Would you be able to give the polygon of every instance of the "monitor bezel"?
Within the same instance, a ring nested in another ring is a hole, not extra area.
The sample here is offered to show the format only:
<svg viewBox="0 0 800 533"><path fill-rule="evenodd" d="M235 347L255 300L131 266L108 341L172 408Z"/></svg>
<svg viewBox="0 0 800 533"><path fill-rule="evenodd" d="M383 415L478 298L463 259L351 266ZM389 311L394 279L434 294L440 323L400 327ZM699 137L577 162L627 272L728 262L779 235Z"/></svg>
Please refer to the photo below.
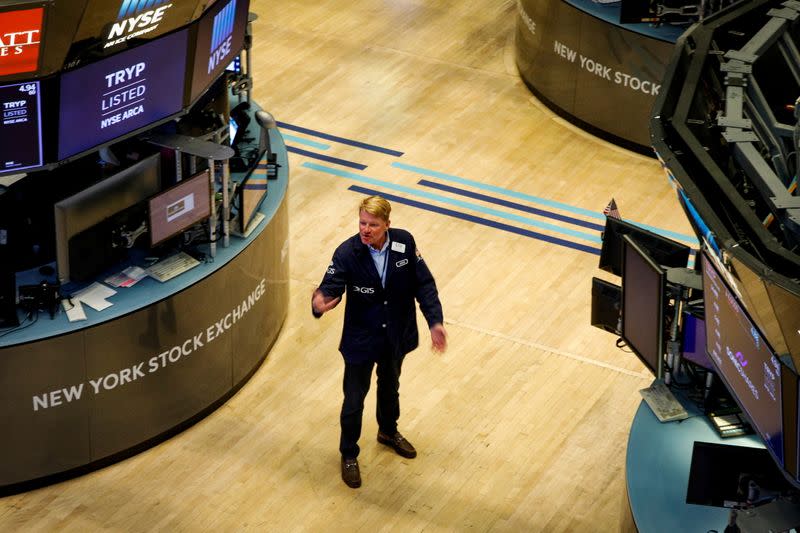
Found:
<svg viewBox="0 0 800 533"><path fill-rule="evenodd" d="M152 208L152 202L157 199L181 187L185 187L189 183L195 180L200 181L200 176L204 177L207 186L210 181L210 173L209 169L204 169L187 178L182 180L152 196L147 199L147 210L148 240L150 248L154 248L173 238L195 224L196 224L211 217L211 194L209 185L209 194L205 196L208 203L208 210L209 214L199 218L186 220L192 220L192 223L184 224L177 230L162 238L157 241L153 241L152 224L153 211Z"/></svg>
<svg viewBox="0 0 800 533"><path fill-rule="evenodd" d="M622 235L622 271L621 319L620 335L626 344L645 366L654 374L657 379L663 379L665 362L664 357L665 348L664 339L664 308L667 282L666 277L666 271L650 257L648 253L631 238L627 235ZM659 293L657 297L657 313L658 327L656 343L659 354L657 368L653 368L650 360L635 345L631 343L629 337L626 333L626 277L625 273L626 267L625 257L628 247L632 248L643 260L659 279Z"/></svg>
<svg viewBox="0 0 800 533"><path fill-rule="evenodd" d="M748 321L751 327L755 329L769 352L779 363L783 373L783 365L774 349L742 302L736 297L737 292L732 288L725 274L721 272L715 261L704 247L702 251L704 266L707 262L718 276L724 286L734 297L735 301L743 315ZM709 353L709 358L714 368L714 372L721 380L738 406L745 414L753 427L759 435L765 447L783 471L786 459L780 460L769 445L764 437L763 431L756 422L756 420L735 393L734 389ZM777 403L780 410L779 417L781 428L781 435L780 439L782 456L786 456L783 417L783 398L782 379L779 377L778 381L781 387ZM707 301L709 289L705 287L704 292L704 309ZM710 337L708 329L705 331L707 340L706 349L708 353L708 341ZM710 322L706 319L706 328Z"/></svg>
<svg viewBox="0 0 800 533"><path fill-rule="evenodd" d="M650 239L655 240L681 250L681 253L685 252L687 258L684 264L664 265L662 266L686 267L688 263L688 259L691 254L691 247L688 245L669 238L622 219L611 217L606 217L606 223L602 235L603 235L598 268L616 275L621 275L622 254L616 258L611 257L612 252L607 242L609 233L613 234L615 239L621 244L617 247L622 253L622 237L633 234L635 240L635 235L643 235ZM627 232L620 232L617 228L626 228ZM646 249L646 243L642 243L638 245Z"/></svg>

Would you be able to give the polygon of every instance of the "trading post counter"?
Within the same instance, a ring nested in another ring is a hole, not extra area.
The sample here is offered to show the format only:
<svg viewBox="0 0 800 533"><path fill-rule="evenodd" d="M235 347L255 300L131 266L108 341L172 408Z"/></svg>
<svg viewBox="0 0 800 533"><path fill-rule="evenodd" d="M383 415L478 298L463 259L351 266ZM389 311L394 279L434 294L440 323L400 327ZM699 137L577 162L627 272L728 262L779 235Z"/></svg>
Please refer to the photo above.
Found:
<svg viewBox="0 0 800 533"><path fill-rule="evenodd" d="M288 216L285 198L288 185L288 166L285 147L277 130L272 130L273 148L278 155L278 178L269 180L267 195L259 210L265 217L247 238L231 236L229 247L217 243L216 257L162 284L149 276L107 298L112 306L100 312L86 308L87 320L70 323L62 311L52 319L44 312L33 325L0 337L0 421L4 431L0 443L0 493L12 493L77 475L127 457L166 439L204 417L233 395L260 366L282 327L288 309Z"/></svg>
<svg viewBox="0 0 800 533"><path fill-rule="evenodd" d="M676 41L685 28L666 24L656 27L644 23L620 24L620 4L599 4L591 0L520 0L517 5L519 11L515 43L516 62L522 79L535 95L550 108L587 131L637 151L651 153L649 131L650 111L657 96Z"/></svg>
<svg viewBox="0 0 800 533"><path fill-rule="evenodd" d="M734 488L738 469L747 470L752 455L758 453L769 461L762 441L755 435L721 438L705 415L692 402L682 401L690 416L684 420L661 423L643 400L632 423L626 454L626 479L627 497L632 523L624 524L623 530L647 532L656 531L724 531L731 513L713 491L712 481L721 485L731 477Z"/></svg>

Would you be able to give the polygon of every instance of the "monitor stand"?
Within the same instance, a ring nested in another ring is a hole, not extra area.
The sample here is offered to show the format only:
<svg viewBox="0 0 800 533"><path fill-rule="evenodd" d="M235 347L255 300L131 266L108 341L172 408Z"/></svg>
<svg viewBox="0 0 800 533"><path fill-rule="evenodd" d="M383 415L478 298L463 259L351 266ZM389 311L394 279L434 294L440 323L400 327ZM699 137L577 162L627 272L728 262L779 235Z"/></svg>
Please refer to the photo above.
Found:
<svg viewBox="0 0 800 533"><path fill-rule="evenodd" d="M0 328L11 328L19 326L19 321L17 316L16 303L16 274L12 271L0 271Z"/></svg>

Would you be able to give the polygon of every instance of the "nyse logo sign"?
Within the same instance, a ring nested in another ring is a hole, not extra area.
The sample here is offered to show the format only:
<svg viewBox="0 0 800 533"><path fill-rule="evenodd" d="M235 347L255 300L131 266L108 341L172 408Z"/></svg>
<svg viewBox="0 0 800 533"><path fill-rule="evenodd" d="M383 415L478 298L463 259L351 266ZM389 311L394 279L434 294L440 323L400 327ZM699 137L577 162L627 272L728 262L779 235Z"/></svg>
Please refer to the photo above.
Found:
<svg viewBox="0 0 800 533"><path fill-rule="evenodd" d="M42 24L44 12L43 8L29 9L0 13L0 76L36 71L38 67Z"/></svg>
<svg viewBox="0 0 800 533"><path fill-rule="evenodd" d="M120 44L132 38L140 37L157 29L167 11L174 5L167 0L123 0L118 14L117 21L111 25L109 33L106 38L106 48Z"/></svg>
<svg viewBox="0 0 800 533"><path fill-rule="evenodd" d="M213 22L209 61L208 64L208 74L212 73L222 61L230 55L236 10L236 0L231 0L215 17Z"/></svg>

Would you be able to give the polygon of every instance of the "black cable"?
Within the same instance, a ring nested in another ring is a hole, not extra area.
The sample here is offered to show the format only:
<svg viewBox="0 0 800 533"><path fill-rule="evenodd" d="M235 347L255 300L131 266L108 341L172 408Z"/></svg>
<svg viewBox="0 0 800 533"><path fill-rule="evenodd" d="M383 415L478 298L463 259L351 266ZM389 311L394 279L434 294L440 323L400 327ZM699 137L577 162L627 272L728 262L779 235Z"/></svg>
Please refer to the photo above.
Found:
<svg viewBox="0 0 800 533"><path fill-rule="evenodd" d="M20 325L1 334L0 333L0 337L3 337L9 334L20 331L34 324L38 321L38 311L35 312L30 310ZM32 318L33 317L32 321L26 325L22 325L28 320Z"/></svg>

